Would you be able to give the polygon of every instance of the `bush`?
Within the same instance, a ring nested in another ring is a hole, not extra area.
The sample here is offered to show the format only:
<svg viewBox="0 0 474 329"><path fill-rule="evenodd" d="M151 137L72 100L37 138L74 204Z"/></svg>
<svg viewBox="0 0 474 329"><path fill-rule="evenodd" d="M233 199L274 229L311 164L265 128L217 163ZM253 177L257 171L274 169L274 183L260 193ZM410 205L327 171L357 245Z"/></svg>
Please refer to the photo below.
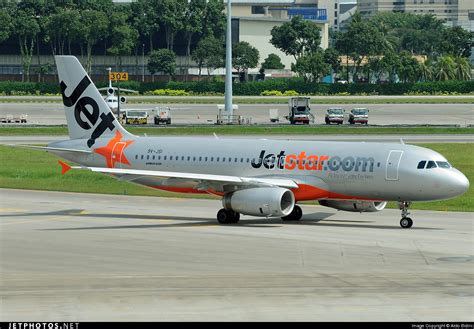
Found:
<svg viewBox="0 0 474 329"><path fill-rule="evenodd" d="M157 89L155 90L150 92L146 92L143 94L147 95L164 96L189 96L192 94L191 93L181 89L180 90L168 89Z"/></svg>
<svg viewBox="0 0 474 329"><path fill-rule="evenodd" d="M261 93L260 92L260 96L283 96L282 92L278 90L266 90Z"/></svg>
<svg viewBox="0 0 474 329"><path fill-rule="evenodd" d="M237 96L280 95L288 96L307 95L445 95L468 94L474 92L474 81L421 82L417 83L357 84L343 84L309 83L300 78L293 78L289 79L274 79L233 84L233 94ZM147 94L171 96L198 95L223 95L225 91L225 83L216 79L206 81L200 81L184 82L178 81L164 82L140 83L136 81L121 82L120 87L127 89L137 90L142 94ZM60 95L59 83L44 83L8 81L0 81L0 95ZM97 87L107 86L106 82L98 83Z"/></svg>

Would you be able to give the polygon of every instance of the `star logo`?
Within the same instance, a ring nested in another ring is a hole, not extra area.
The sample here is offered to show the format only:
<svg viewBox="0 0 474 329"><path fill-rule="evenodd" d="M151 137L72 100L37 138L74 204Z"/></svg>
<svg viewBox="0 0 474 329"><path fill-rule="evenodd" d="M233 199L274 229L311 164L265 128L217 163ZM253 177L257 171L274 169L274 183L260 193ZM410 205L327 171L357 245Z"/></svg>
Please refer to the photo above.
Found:
<svg viewBox="0 0 474 329"><path fill-rule="evenodd" d="M125 141L121 141L123 135L117 130L115 136L108 142L106 146L94 149L94 153L100 154L105 157L107 168L114 168L116 163L120 163L130 165L130 163L123 152L128 146L134 142L133 140Z"/></svg>

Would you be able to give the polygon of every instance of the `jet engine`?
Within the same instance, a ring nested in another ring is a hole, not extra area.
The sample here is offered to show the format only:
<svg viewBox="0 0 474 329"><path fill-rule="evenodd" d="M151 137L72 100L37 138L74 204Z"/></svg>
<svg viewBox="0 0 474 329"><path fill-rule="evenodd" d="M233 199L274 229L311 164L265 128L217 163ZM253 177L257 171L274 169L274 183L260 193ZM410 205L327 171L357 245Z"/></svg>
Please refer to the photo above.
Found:
<svg viewBox="0 0 474 329"><path fill-rule="evenodd" d="M225 209L232 210L238 213L255 216L266 217L272 216L281 217L289 215L292 211L295 204L295 199L293 194L290 190L278 187L263 187L259 188L253 188L241 190L226 194L223 198L223 206Z"/></svg>
<svg viewBox="0 0 474 329"><path fill-rule="evenodd" d="M108 96L110 96L114 95L114 89L112 88L108 88L107 91Z"/></svg>
<svg viewBox="0 0 474 329"><path fill-rule="evenodd" d="M120 96L120 103L126 103L127 102L127 98L124 96Z"/></svg>
<svg viewBox="0 0 474 329"><path fill-rule="evenodd" d="M354 201L346 200L348 201L328 200L320 200L319 203L320 205L333 208L340 210L352 212L375 212L383 210L388 202L383 201L383 202L377 201L379 202L367 201Z"/></svg>

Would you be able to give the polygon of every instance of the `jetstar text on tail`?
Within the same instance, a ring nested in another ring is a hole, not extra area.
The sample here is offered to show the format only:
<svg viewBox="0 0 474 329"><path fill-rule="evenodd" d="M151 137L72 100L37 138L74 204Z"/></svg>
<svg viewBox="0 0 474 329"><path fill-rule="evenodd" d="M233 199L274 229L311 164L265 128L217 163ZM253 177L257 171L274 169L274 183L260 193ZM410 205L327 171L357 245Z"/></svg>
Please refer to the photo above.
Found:
<svg viewBox="0 0 474 329"><path fill-rule="evenodd" d="M85 96L81 97L87 87L92 83L88 76L84 76L77 86L75 87L70 96L66 96L65 92L68 87L63 80L60 84L63 102L66 107L72 107L75 103L74 112L75 120L82 129L88 130L95 126L99 119L99 107L97 103L93 98ZM112 113L104 114L106 113L100 113L100 122L93 131L90 138L87 142L88 148L95 144L95 140L98 138L108 129L112 131L116 128L113 122L116 119ZM81 114L85 117L86 121L85 122Z"/></svg>
<svg viewBox="0 0 474 329"><path fill-rule="evenodd" d="M319 155L307 154L303 151L297 155L298 154L285 154L285 151L281 151L277 155L270 153L266 154L266 150L262 150L257 160L253 159L251 163L252 167L257 169L262 167L269 169L303 170L332 171L342 170L347 172L351 171L360 172L373 172L375 160L371 157L357 157L347 156L342 159L338 156Z"/></svg>

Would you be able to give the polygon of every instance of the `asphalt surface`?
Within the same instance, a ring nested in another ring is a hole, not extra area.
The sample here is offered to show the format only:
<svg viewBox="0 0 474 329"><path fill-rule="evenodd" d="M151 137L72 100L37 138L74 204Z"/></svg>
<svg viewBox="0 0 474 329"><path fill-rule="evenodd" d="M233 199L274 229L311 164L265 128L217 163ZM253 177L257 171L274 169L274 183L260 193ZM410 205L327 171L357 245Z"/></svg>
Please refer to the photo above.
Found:
<svg viewBox="0 0 474 329"><path fill-rule="evenodd" d="M470 143L474 142L474 134L438 134L402 135L394 134L392 135L271 135L267 136L261 135L229 135L217 136L220 138L263 139L294 140L333 141L356 141L377 142L400 143L401 139L405 143ZM46 144L50 142L70 139L69 136L0 136L0 144ZM195 138L210 136L193 136Z"/></svg>
<svg viewBox="0 0 474 329"><path fill-rule="evenodd" d="M419 124L440 125L458 125L465 126L474 124L474 104L365 104L346 105L314 104L311 111L315 116L315 123L323 124L326 109L333 106L342 108L346 110L345 119L347 125L348 114L353 107L364 107L369 109L369 124L380 125L415 125ZM59 103L0 103L0 117L8 115L18 117L22 114L28 114L28 124L53 125L66 124L63 105ZM177 124L211 124L216 122L218 112L217 105L205 104L170 104L172 123ZM248 104L239 105L239 109L234 113L242 116L247 122L261 124L270 122L269 109L279 109L280 123L289 123L282 117L288 114L288 106L284 104ZM156 104L126 104L122 110L129 109L150 109L168 104Z"/></svg>
<svg viewBox="0 0 474 329"><path fill-rule="evenodd" d="M474 321L473 214L424 211L413 211L414 228L401 230L398 223L400 216L398 209L366 214L338 212L330 208L303 205L304 217L299 223L284 223L279 219L261 219L243 216L238 224L223 226L216 225L215 215L220 206L219 200L197 200L9 190L2 189L0 193L0 319L6 321L296 321Z"/></svg>

